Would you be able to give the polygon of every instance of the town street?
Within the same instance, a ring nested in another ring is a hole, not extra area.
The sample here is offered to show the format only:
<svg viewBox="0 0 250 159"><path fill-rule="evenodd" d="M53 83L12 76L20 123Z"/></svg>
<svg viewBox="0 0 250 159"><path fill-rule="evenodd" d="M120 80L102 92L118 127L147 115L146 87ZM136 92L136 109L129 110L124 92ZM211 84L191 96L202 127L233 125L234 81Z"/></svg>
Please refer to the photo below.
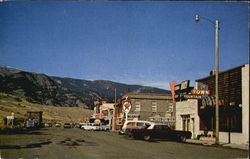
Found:
<svg viewBox="0 0 250 159"><path fill-rule="evenodd" d="M147 142L139 140L128 139L113 132L91 131L87 131L77 128L42 128L44 129L30 131L19 134L0 135L0 158L3 159L96 159L94 158L109 159L113 158L120 159L132 158L141 159L164 159L168 158L175 159L186 159L210 158L208 159L215 158L246 158L249 152L241 150L210 146L205 146L174 142L172 141L163 141Z"/></svg>

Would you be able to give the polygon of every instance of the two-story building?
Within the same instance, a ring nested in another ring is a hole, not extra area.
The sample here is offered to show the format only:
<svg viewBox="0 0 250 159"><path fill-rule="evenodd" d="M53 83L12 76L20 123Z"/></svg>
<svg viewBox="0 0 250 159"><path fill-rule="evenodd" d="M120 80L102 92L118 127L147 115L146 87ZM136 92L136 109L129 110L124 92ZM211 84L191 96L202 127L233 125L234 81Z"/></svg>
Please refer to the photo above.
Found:
<svg viewBox="0 0 250 159"><path fill-rule="evenodd" d="M127 93L123 95L123 98L128 100L131 104L131 109L128 115L129 118L137 118L141 120L149 120L159 122L169 122L174 121L173 118L173 100L170 94L164 94L144 93Z"/></svg>

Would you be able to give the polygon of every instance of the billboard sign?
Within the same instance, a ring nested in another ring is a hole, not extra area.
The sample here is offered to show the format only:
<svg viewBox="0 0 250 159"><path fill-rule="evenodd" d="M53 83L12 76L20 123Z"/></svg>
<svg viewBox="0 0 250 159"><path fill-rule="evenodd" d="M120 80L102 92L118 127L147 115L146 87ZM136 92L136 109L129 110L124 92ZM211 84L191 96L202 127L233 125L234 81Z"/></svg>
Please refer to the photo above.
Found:
<svg viewBox="0 0 250 159"><path fill-rule="evenodd" d="M189 85L190 81L188 80L184 81L181 83L181 90L183 90L189 88Z"/></svg>
<svg viewBox="0 0 250 159"><path fill-rule="evenodd" d="M174 90L177 91L181 90L181 86L182 85L178 84L174 86Z"/></svg>
<svg viewBox="0 0 250 159"><path fill-rule="evenodd" d="M184 81L179 84L175 84L174 89L176 92L181 92L182 90L186 90L190 88L189 85L190 81L189 80L185 80L187 81Z"/></svg>

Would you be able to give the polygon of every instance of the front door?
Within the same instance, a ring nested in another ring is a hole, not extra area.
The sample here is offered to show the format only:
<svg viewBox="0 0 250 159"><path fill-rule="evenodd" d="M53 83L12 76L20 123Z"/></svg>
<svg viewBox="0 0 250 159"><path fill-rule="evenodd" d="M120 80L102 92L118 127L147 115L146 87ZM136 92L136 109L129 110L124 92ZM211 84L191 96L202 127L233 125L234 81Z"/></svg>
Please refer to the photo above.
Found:
<svg viewBox="0 0 250 159"><path fill-rule="evenodd" d="M190 131L190 115L184 115L180 116L182 117L182 130L185 131Z"/></svg>

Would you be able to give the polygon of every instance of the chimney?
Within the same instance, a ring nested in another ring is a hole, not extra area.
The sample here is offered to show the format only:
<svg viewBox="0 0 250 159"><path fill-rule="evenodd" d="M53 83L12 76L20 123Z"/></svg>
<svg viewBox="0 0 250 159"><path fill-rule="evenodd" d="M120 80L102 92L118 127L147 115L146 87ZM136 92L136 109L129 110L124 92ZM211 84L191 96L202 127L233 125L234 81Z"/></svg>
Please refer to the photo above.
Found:
<svg viewBox="0 0 250 159"><path fill-rule="evenodd" d="M210 76L216 75L215 74L215 70L211 70L213 71L210 71Z"/></svg>

